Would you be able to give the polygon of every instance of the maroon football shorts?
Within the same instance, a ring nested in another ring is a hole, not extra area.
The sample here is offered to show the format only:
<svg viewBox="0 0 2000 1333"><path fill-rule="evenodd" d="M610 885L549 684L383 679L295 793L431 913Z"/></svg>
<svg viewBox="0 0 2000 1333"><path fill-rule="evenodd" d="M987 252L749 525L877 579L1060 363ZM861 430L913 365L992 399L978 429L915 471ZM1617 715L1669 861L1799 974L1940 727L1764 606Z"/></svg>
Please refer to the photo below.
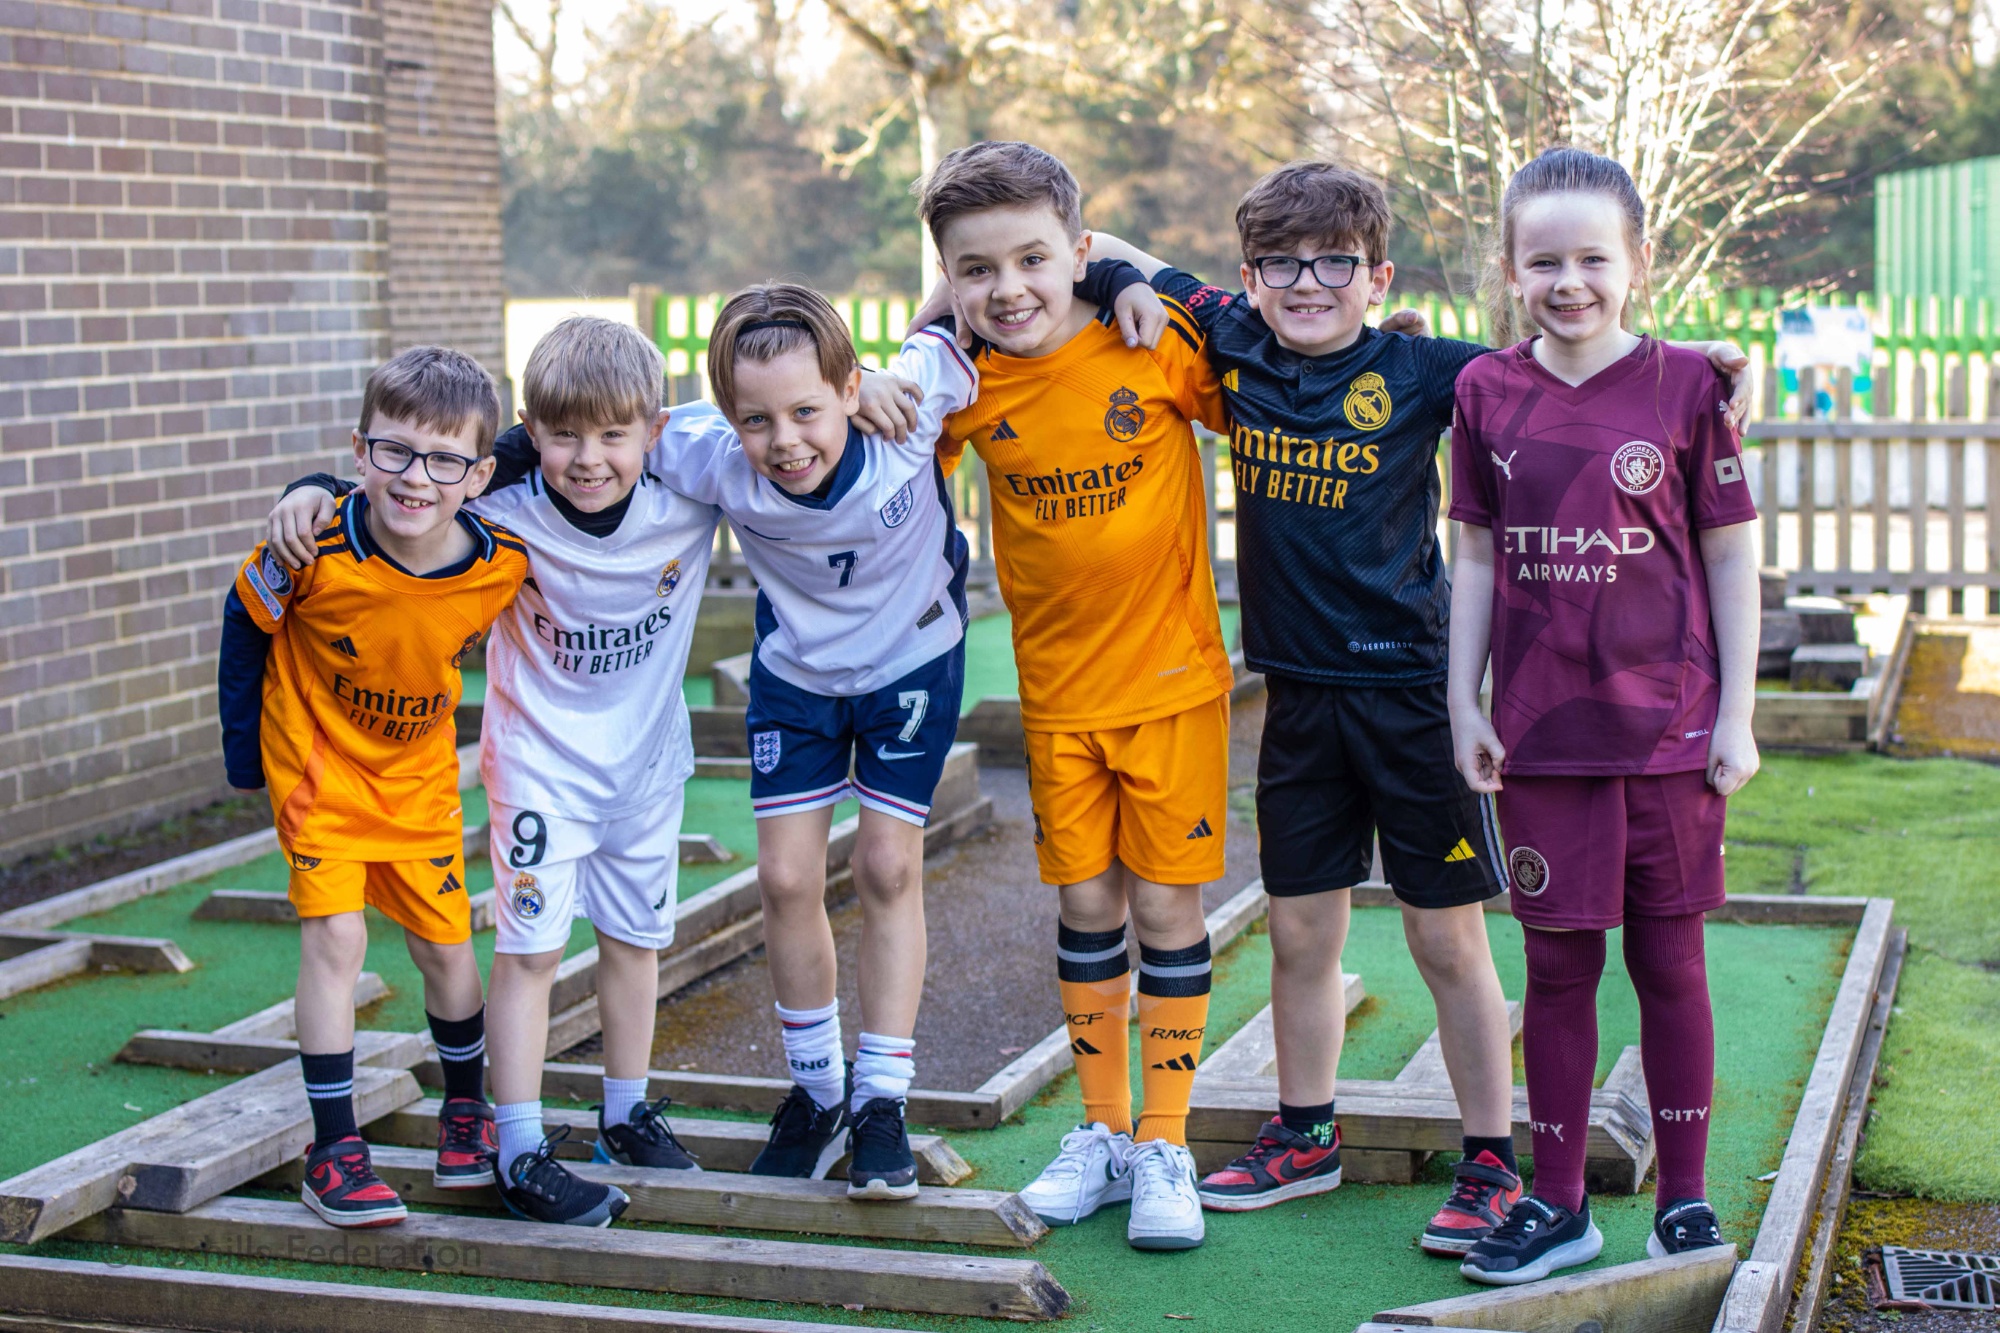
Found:
<svg viewBox="0 0 2000 1333"><path fill-rule="evenodd" d="M1723 849L1726 803L1697 771L1641 776L1506 776L1497 801L1502 838L1507 848L1512 914L1525 925L1553 929L1608 929L1621 925L1627 915L1666 917L1713 910L1726 900Z"/></svg>

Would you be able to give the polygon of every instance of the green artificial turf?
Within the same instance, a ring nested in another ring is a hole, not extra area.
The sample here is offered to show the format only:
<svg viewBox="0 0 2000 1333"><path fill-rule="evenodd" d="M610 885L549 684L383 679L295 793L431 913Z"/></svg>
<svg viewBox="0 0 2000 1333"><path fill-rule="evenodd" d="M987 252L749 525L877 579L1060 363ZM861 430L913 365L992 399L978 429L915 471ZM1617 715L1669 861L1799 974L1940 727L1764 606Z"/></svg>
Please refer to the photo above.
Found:
<svg viewBox="0 0 2000 1333"><path fill-rule="evenodd" d="M1728 845L1731 891L1886 896L1896 899L1895 920L1909 931L1909 950L1877 1077L1876 1102L1855 1177L1863 1188L1953 1200L2000 1200L2000 1159L1990 1146L2000 1139L2000 1100L1993 1096L2000 1049L2000 769L1961 760L1898 761L1866 754L1826 758L1768 757L1763 772L1731 804Z"/></svg>

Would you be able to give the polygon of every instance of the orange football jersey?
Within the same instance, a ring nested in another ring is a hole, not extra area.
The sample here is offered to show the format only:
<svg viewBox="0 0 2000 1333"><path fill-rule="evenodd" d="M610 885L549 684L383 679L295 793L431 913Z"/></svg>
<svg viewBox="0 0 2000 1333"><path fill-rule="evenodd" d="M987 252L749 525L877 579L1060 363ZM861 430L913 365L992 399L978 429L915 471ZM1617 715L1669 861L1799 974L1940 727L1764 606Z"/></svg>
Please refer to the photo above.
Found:
<svg viewBox="0 0 2000 1333"><path fill-rule="evenodd" d="M939 451L950 471L969 442L988 466L998 581L1011 614L1024 727L1037 731L1084 731L1127 726L1189 709L1228 692L1233 680L1222 635L1207 539L1206 502L1192 420L1226 430L1220 385L1208 362L1200 329L1182 307L1167 299L1170 326L1154 350L1127 348L1117 330L1095 321L1049 356L1023 360L985 349L977 358L979 400L947 419Z"/></svg>
<svg viewBox="0 0 2000 1333"><path fill-rule="evenodd" d="M439 578L404 573L357 531L366 500L358 491L341 500L334 524L319 535L317 560L302 571L291 571L262 544L239 570L236 593L258 627L273 636L263 679L260 730L263 765L281 843L288 852L353 861L400 861L451 853L461 846L462 820L453 714L461 698L461 661L514 596L528 571L527 550L509 532L461 510L457 519L472 533L476 547L468 569Z"/></svg>

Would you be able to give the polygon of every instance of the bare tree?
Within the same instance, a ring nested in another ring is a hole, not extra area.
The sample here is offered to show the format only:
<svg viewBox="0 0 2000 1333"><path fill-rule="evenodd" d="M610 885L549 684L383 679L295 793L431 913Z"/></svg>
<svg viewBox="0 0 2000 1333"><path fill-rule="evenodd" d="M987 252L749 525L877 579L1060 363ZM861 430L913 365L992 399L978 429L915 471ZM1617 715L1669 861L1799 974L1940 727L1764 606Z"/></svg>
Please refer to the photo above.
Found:
<svg viewBox="0 0 2000 1333"><path fill-rule="evenodd" d="M1666 243L1656 277L1673 310L1710 289L1731 241L1747 228L1805 199L1813 189L1803 167L1840 111L1875 86L1904 49L1849 26L1851 7L1840 0L1297 0L1283 7L1282 41L1319 83L1315 118L1328 142L1355 151L1415 195L1439 262L1473 276L1505 183L1519 166L1549 144L1573 141L1624 162L1648 204L1651 231Z"/></svg>
<svg viewBox="0 0 2000 1333"><path fill-rule="evenodd" d="M515 36L535 59L536 67L530 83L529 94L532 102L537 109L545 110L551 107L559 90L556 72L559 26L564 0L547 0L546 32L538 35L518 16L510 0L498 0L498 13Z"/></svg>

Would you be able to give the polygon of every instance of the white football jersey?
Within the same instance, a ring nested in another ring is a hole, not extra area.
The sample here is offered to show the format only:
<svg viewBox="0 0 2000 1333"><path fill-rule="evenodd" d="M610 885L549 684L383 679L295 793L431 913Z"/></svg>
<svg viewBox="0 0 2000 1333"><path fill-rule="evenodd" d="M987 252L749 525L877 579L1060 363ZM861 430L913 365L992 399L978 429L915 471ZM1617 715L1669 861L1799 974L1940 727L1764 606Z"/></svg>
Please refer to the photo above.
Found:
<svg viewBox="0 0 2000 1333"><path fill-rule="evenodd" d="M752 468L732 427L717 408L705 402L674 406L653 463L668 485L699 501L716 504L731 521L758 587L756 656L766 669L795 687L822 695L853 697L877 690L951 649L964 637L967 550L934 449L944 420L976 398L977 374L946 330L930 327L911 337L887 368L923 388L919 425L903 445L850 428L848 442L825 499L791 495Z"/></svg>
<svg viewBox="0 0 2000 1333"><path fill-rule="evenodd" d="M476 512L515 533L530 551L531 575L496 624L487 649L487 693L481 742L481 776L491 802L574 820L607 821L649 807L693 774L694 759L682 683L718 519L715 507L688 499L649 474L643 474L617 531L601 539L577 530L556 510L539 470L531 470L522 481L473 500Z"/></svg>

